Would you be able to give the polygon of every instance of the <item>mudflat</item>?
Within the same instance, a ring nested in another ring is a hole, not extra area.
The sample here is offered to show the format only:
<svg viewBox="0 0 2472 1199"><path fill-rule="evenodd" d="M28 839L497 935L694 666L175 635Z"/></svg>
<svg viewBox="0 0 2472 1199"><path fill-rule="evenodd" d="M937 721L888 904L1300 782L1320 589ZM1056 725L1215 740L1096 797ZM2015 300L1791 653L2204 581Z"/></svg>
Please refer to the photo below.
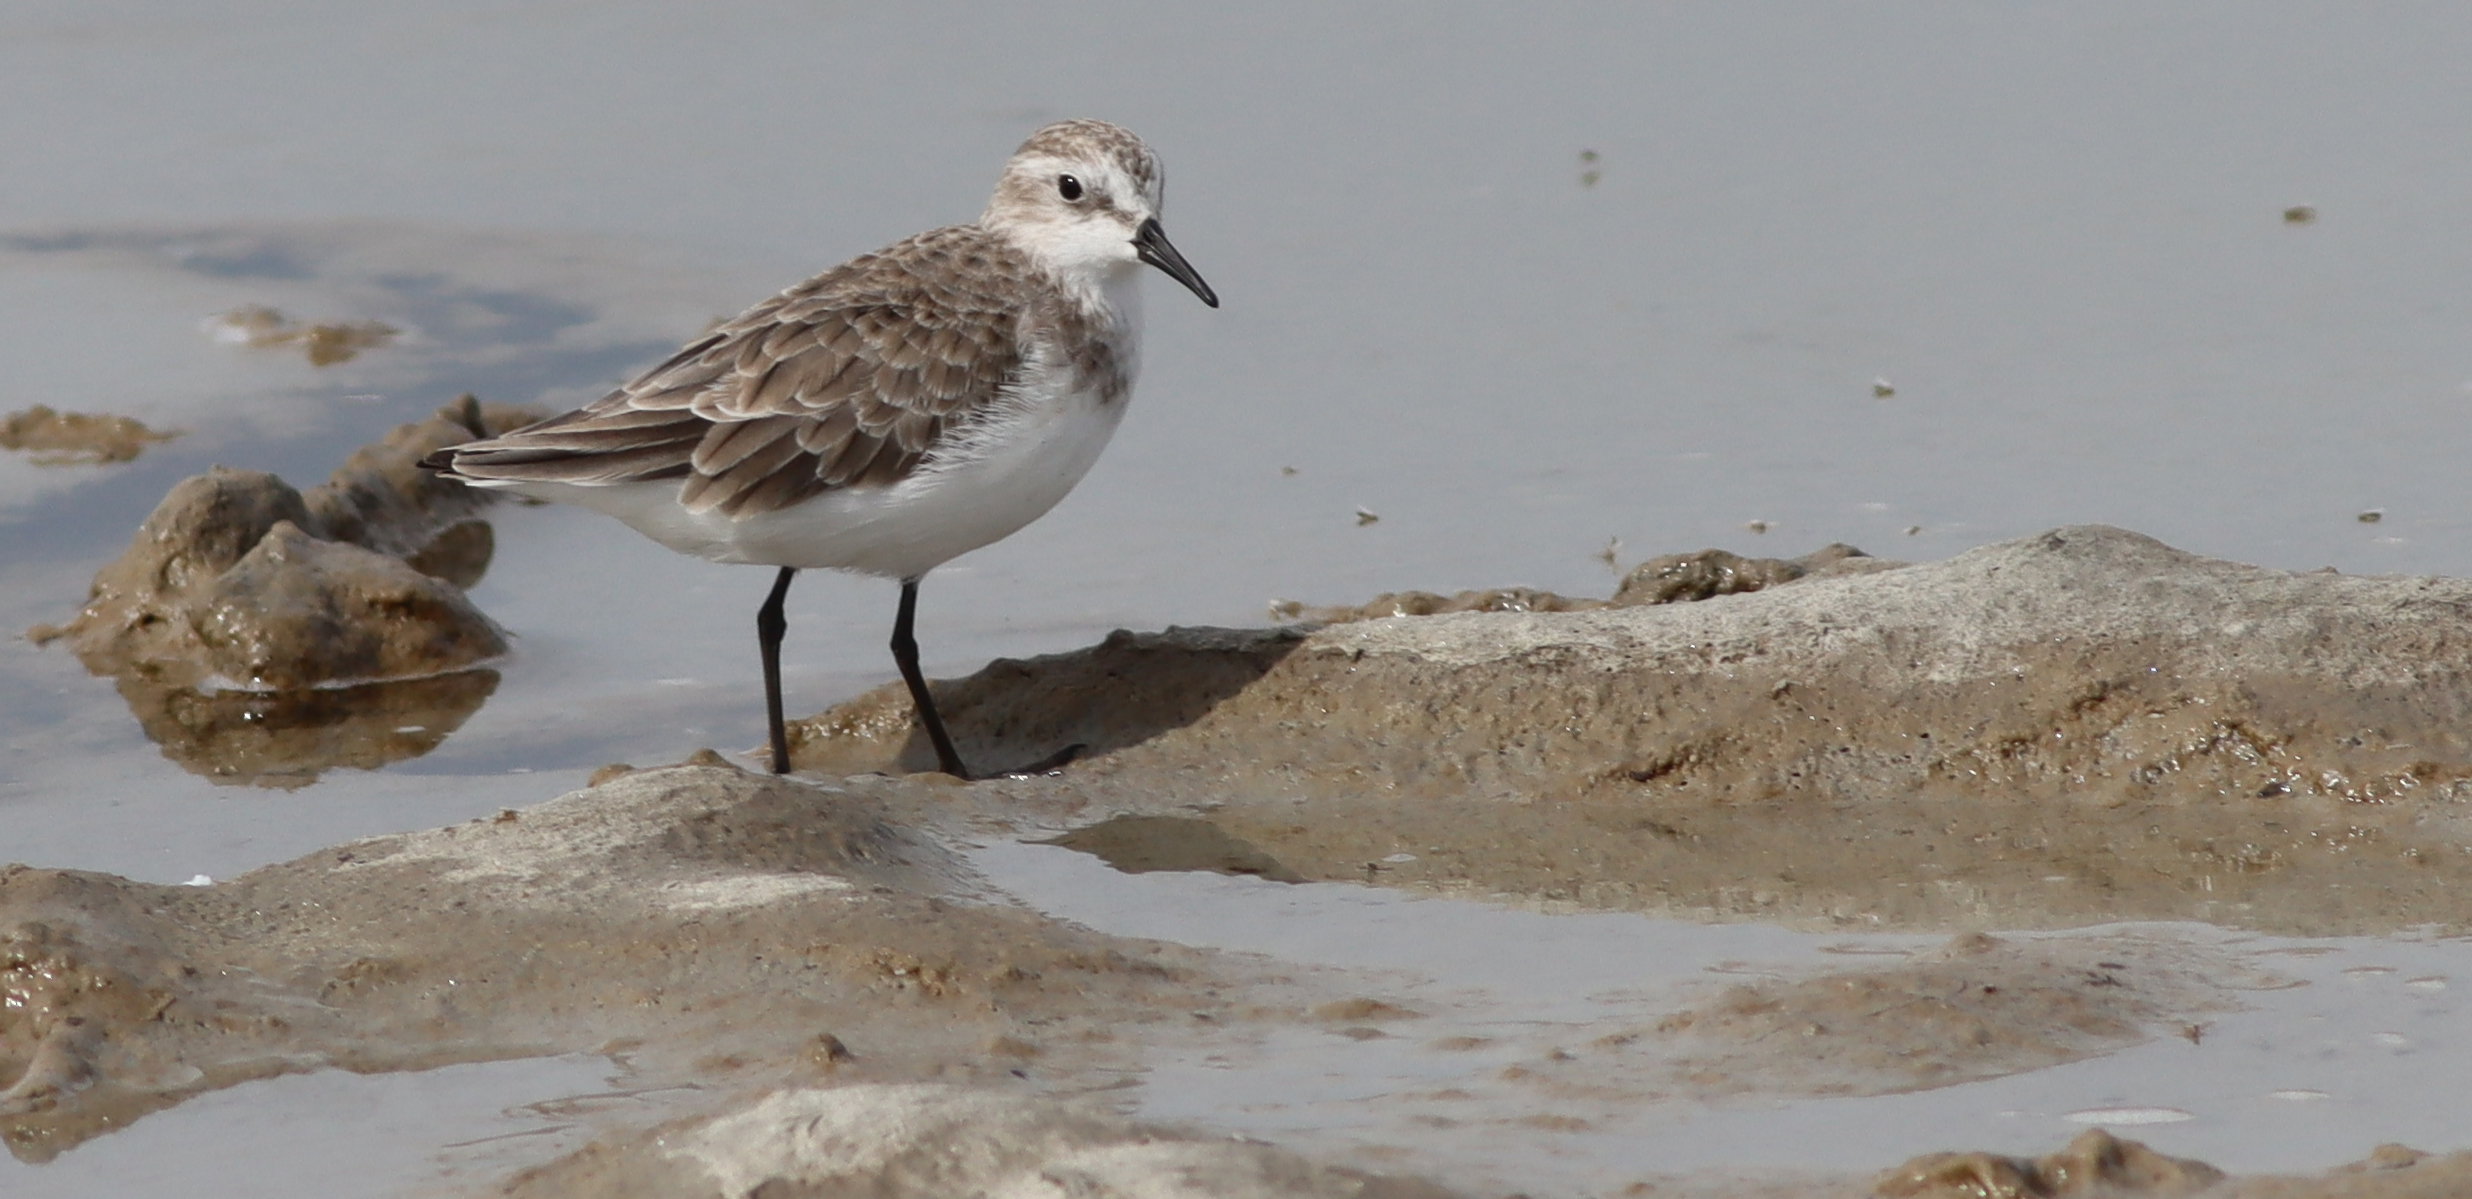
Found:
<svg viewBox="0 0 2472 1199"><path fill-rule="evenodd" d="M20 865L1 872L0 1130L17 1156L36 1161L208 1089L325 1065L368 1072L577 1051L623 1057L646 1084L687 1084L655 1123L611 1121L590 1144L483 1188L506 1194L950 1194L1436 1195L1500 1190L1416 1155L1253 1144L1128 1117L1110 1097L1154 1060L1299 1027L1351 1040L1412 1037L1426 1013L1361 981L1249 957L1104 934L1027 909L987 882L960 848L1010 839L1059 841L1132 870L1212 870L1270 880L1346 881L1569 910L1597 908L1824 929L1948 934L1884 964L1744 982L1490 1072L1538 1101L1535 1137L1586 1127L1549 1106L1898 1094L2043 1068L2202 1028L2271 980L2219 946L2131 931L2010 939L1982 932L2168 919L2301 936L2465 927L2467 728L2472 582L2282 573L2193 556L2121 530L2081 526L1984 548L1938 564L1795 573L1733 595L1577 611L1475 611L1277 628L1133 634L937 685L965 754L1000 761L1084 744L1082 760L1052 775L963 784L928 773L897 687L800 722L794 777L753 775L712 754L676 767L608 767L588 789L467 824L349 843L209 886L178 887ZM2074 1194L2423 1195L2465 1185L2472 1161L2398 1150L2317 1179L2237 1178L2106 1136L2035 1159L1951 1152L1874 1177L1801 1177L1791 1194ZM1773 1178L1695 1175L1640 1182L1687 1194L1782 1194ZM1429 1036L1433 1053L1473 1051L1476 1039Z"/></svg>

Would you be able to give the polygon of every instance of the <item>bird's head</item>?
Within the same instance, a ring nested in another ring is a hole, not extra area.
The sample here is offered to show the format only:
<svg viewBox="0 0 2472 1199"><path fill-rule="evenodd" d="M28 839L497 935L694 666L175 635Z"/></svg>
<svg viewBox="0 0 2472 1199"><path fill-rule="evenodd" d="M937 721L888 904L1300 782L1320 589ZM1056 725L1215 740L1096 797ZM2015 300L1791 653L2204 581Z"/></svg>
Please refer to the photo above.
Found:
<svg viewBox="0 0 2472 1199"><path fill-rule="evenodd" d="M1011 157L980 224L1014 241L1045 267L1066 279L1098 282L1144 263L1156 267L1193 291L1207 306L1218 307L1216 294L1167 239L1160 224L1164 177L1157 155L1130 131L1106 122L1083 119L1051 123L1032 134Z"/></svg>

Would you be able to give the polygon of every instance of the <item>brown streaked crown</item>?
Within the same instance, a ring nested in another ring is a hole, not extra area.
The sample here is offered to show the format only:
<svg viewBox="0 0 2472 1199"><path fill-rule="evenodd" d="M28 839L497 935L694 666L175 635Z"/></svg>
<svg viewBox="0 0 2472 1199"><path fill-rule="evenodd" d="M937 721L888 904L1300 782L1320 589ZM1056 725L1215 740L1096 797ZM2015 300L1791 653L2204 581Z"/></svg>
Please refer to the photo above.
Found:
<svg viewBox="0 0 2472 1199"><path fill-rule="evenodd" d="M1032 133L1013 153L982 221L990 224L1009 215L1031 213L1050 205L1056 170L1072 170L1075 163L1114 172L1141 199L1147 215L1156 215L1163 196L1164 170L1156 154L1134 133L1117 125L1094 119L1073 119L1050 124ZM1102 185L1100 202L1120 209L1131 196L1117 196Z"/></svg>

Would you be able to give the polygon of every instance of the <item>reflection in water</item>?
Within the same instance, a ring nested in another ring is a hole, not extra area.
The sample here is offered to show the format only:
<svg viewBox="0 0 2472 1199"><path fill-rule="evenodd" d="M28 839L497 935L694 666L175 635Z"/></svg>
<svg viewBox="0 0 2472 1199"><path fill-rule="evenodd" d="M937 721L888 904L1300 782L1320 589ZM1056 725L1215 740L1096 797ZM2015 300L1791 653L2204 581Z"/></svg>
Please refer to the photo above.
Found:
<svg viewBox="0 0 2472 1199"><path fill-rule="evenodd" d="M431 752L483 705L500 681L496 670L478 669L421 678L371 683L348 687L265 692L228 691L204 692L124 675L116 684L148 737L159 744L166 758L217 783L293 789L313 783L321 772L338 766L369 770Z"/></svg>

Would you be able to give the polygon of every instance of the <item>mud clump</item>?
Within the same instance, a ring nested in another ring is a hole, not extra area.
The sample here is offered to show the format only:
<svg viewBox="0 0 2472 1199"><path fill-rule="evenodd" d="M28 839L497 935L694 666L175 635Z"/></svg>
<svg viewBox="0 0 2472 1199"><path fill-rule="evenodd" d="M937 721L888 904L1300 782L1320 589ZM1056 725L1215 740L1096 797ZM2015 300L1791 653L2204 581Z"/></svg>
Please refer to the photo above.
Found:
<svg viewBox="0 0 2472 1199"><path fill-rule="evenodd" d="M218 469L177 484L138 531L128 552L97 575L89 601L67 625L29 631L38 643L65 637L89 670L100 675L135 676L170 685L195 686L212 681L270 690L435 673L468 667L505 652L504 636L450 583L422 574L401 559L308 531L324 527L311 517L301 495L270 474Z"/></svg>
<svg viewBox="0 0 2472 1199"><path fill-rule="evenodd" d="M365 351L389 343L400 331L379 321L295 323L278 310L261 305L249 305L229 311L209 322L209 328L217 340L259 348L292 347L299 349L312 366L323 367L348 361Z"/></svg>
<svg viewBox="0 0 2472 1199"><path fill-rule="evenodd" d="M2152 1196L2158 1199L2196 1194L2224 1180L2224 1173L2205 1163L2163 1155L2138 1142L2120 1140L2097 1128L2078 1135L2062 1151L2033 1160L1980 1153L1931 1154L1893 1168L1876 1183L1875 1194L1881 1199L2098 1199L2108 1196Z"/></svg>
<svg viewBox="0 0 2472 1199"><path fill-rule="evenodd" d="M2293 574L2197 557L2122 530L2081 526L1982 548L1940 563L1820 575L1697 601L1565 613L1475 612L1296 629L1120 633L1088 651L995 665L934 687L965 756L1020 761L1081 741L1092 753L1058 778L993 781L970 790L1032 811L1170 815L1196 812L1305 878L1358 880L1405 845L1417 859L1379 872L1392 885L1709 917L1879 928L2046 927L2124 919L2186 919L2307 934L2380 931L2420 923L2472 928L2472 897L2446 883L2472 829L2472 581ZM933 759L896 684L792 727L795 763L832 773L927 769Z"/></svg>
<svg viewBox="0 0 2472 1199"><path fill-rule="evenodd" d="M1403 616L1425 616L1461 612L1557 612L1598 610L1610 606L1607 601L1581 597L1569 597L1541 589L1513 587L1462 591L1448 596L1421 590L1384 593L1361 605L1325 607L1308 606L1296 601L1277 601L1270 606L1274 620L1330 624Z"/></svg>
<svg viewBox="0 0 2472 1199"><path fill-rule="evenodd" d="M1662 556L1643 563L1627 574L1611 599L1564 596L1550 591L1521 587L1461 591L1449 597L1426 591L1387 592L1359 606L1316 607L1289 600L1271 604L1273 620L1331 624L1405 616L1426 616L1468 612L1574 612L1702 600L1721 595L1741 594L1807 578L1895 569L1905 563L1873 558L1848 544L1836 543L1797 559L1748 558L1718 549Z"/></svg>
<svg viewBox="0 0 2472 1199"><path fill-rule="evenodd" d="M254 690L293 690L340 680L399 679L466 667L506 653L504 635L451 584L419 573L403 561L349 544L312 537L290 521L279 521L241 559L192 600L187 627L196 636L200 659L216 674Z"/></svg>
<svg viewBox="0 0 2472 1199"><path fill-rule="evenodd" d="M507 651L505 635L462 594L484 574L494 543L488 526L474 515L489 496L419 470L418 459L433 450L526 423L538 414L529 408L481 404L469 396L356 452L326 483L303 494L269 474L218 468L177 484L138 530L123 557L98 572L84 607L68 623L28 630L37 644L64 638L92 673L117 677L148 730L197 727L194 714L216 708L221 687L278 694L467 672ZM278 742L264 737L245 763L213 756L217 737L166 739L166 754L199 772L225 781L302 780L341 760L375 765L391 758L365 750L385 741L347 706L315 702L289 704L295 715L317 711L363 726L323 739L357 744L336 757L313 753L279 764L268 756ZM453 688L455 701L387 727L453 728L489 692L488 686Z"/></svg>
<svg viewBox="0 0 2472 1199"><path fill-rule="evenodd" d="M47 406L38 405L0 417L0 449L28 452L34 464L45 466L116 463L134 460L149 444L172 439L178 433L154 431L136 419L124 416L56 411Z"/></svg>
<svg viewBox="0 0 2472 1199"><path fill-rule="evenodd" d="M421 460L439 449L522 427L547 414L536 406L485 404L467 394L424 421L396 427L378 441L355 450L326 482L302 495L312 528L320 537L419 562L426 556L438 559L438 569L425 571L450 580L471 569L466 559L477 550L486 568L487 536L473 534L473 516L498 499L498 493L452 481L420 466Z"/></svg>
<svg viewBox="0 0 2472 1199"><path fill-rule="evenodd" d="M506 651L502 633L466 601L452 578L473 579L484 568L488 537L470 531L470 518L486 495L421 473L417 459L428 451L526 422L531 410L480 404L467 397L424 422L398 428L383 441L359 451L325 484L303 495L272 475L219 468L178 483L141 526L124 555L97 574L87 604L69 623L30 631L38 643L64 637L92 672L190 686L213 678L269 690L439 673L468 667ZM423 573L405 559L428 561L443 578Z"/></svg>
<svg viewBox="0 0 2472 1199"><path fill-rule="evenodd" d="M1723 595L1743 594L1805 579L1899 568L1905 563L1871 557L1855 547L1841 543L1833 544L1795 559L1747 558L1723 550L1711 549L1650 559L1628 573L1607 606L1617 607L1699 601Z"/></svg>

